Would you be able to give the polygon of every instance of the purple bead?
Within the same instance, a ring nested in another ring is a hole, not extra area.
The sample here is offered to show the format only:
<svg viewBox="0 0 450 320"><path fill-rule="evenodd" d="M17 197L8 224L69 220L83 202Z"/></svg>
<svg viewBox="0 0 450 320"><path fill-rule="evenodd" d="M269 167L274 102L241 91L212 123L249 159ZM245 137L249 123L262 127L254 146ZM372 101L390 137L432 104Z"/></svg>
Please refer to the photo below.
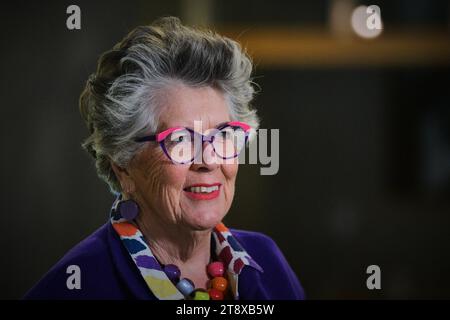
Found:
<svg viewBox="0 0 450 320"><path fill-rule="evenodd" d="M122 217L127 220L130 221L134 220L137 216L139 212L139 208L137 204L134 200L130 199L129 200L125 200L120 202L118 205L118 210Z"/></svg>
<svg viewBox="0 0 450 320"><path fill-rule="evenodd" d="M170 264L168 264L164 266L163 270L170 280L174 283L178 282L179 279L181 274L180 270L176 265Z"/></svg>

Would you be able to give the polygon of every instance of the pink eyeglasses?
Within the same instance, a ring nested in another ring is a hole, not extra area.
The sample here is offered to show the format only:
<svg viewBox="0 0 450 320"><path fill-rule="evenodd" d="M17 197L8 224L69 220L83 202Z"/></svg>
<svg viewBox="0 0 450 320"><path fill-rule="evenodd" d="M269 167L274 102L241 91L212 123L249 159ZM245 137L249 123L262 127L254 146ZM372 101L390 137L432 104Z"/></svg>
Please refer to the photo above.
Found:
<svg viewBox="0 0 450 320"><path fill-rule="evenodd" d="M157 134L141 137L134 140L140 142L154 141L158 142L160 146L168 158L173 162L179 164L184 164L193 162L195 158L201 154L204 142L210 142L216 155L222 159L229 159L236 158L245 146L250 132L251 127L247 124L239 121L235 121L222 124L211 130L210 134L204 135L197 132L190 128L182 127L173 127L165 130Z"/></svg>

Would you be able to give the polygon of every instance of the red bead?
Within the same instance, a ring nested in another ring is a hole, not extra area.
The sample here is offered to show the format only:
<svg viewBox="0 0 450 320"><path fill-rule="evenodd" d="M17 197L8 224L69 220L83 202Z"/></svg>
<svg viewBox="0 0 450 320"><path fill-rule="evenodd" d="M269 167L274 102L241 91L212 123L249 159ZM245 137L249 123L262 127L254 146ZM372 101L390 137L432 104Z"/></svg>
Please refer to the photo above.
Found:
<svg viewBox="0 0 450 320"><path fill-rule="evenodd" d="M212 262L207 266L207 270L208 274L212 277L220 277L224 275L224 270L225 272L224 266L222 262Z"/></svg>
<svg viewBox="0 0 450 320"><path fill-rule="evenodd" d="M213 288L211 289L209 289L208 292L211 300L223 300L224 298L223 292Z"/></svg>
<svg viewBox="0 0 450 320"><path fill-rule="evenodd" d="M212 288L221 291L225 291L227 287L228 282L227 281L224 277L214 277L216 278L212 279L211 284Z"/></svg>

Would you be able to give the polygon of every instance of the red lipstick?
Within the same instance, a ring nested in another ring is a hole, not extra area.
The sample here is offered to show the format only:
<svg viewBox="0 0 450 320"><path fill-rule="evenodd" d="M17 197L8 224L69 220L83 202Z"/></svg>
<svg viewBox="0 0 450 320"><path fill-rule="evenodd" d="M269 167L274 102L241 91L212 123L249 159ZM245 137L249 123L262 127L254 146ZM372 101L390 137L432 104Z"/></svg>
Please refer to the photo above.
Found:
<svg viewBox="0 0 450 320"><path fill-rule="evenodd" d="M184 187L184 191L189 198L193 200L211 200L216 198L220 195L220 191L221 185L220 183L206 184L208 183L196 183L198 184L193 184L185 188ZM193 192L192 193L191 188L195 188L206 187L208 188L218 186L218 189L211 192Z"/></svg>

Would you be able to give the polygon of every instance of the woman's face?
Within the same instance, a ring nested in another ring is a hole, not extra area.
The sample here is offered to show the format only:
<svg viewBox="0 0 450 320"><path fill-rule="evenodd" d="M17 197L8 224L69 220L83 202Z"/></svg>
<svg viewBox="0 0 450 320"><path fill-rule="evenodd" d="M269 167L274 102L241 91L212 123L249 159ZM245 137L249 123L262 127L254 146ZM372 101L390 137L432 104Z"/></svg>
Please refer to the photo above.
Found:
<svg viewBox="0 0 450 320"><path fill-rule="evenodd" d="M238 165L237 157L233 163L220 163L209 142L205 142L203 146L203 155L201 163L175 164L165 155L157 143L152 143L133 158L128 169L129 176L134 188L133 196L138 203L148 209L149 213L166 224L176 224L187 227L193 230L204 230L212 228L223 219L230 207L233 199ZM218 90L211 87L199 87L195 88L182 85L178 85L164 91L161 98L162 104L158 133L171 127L182 126L194 129L194 121L201 121L203 133L207 130L214 128L223 123L230 121L229 110L223 94ZM219 186L218 192L209 194L194 192L199 190L189 188L195 185L215 185Z"/></svg>

